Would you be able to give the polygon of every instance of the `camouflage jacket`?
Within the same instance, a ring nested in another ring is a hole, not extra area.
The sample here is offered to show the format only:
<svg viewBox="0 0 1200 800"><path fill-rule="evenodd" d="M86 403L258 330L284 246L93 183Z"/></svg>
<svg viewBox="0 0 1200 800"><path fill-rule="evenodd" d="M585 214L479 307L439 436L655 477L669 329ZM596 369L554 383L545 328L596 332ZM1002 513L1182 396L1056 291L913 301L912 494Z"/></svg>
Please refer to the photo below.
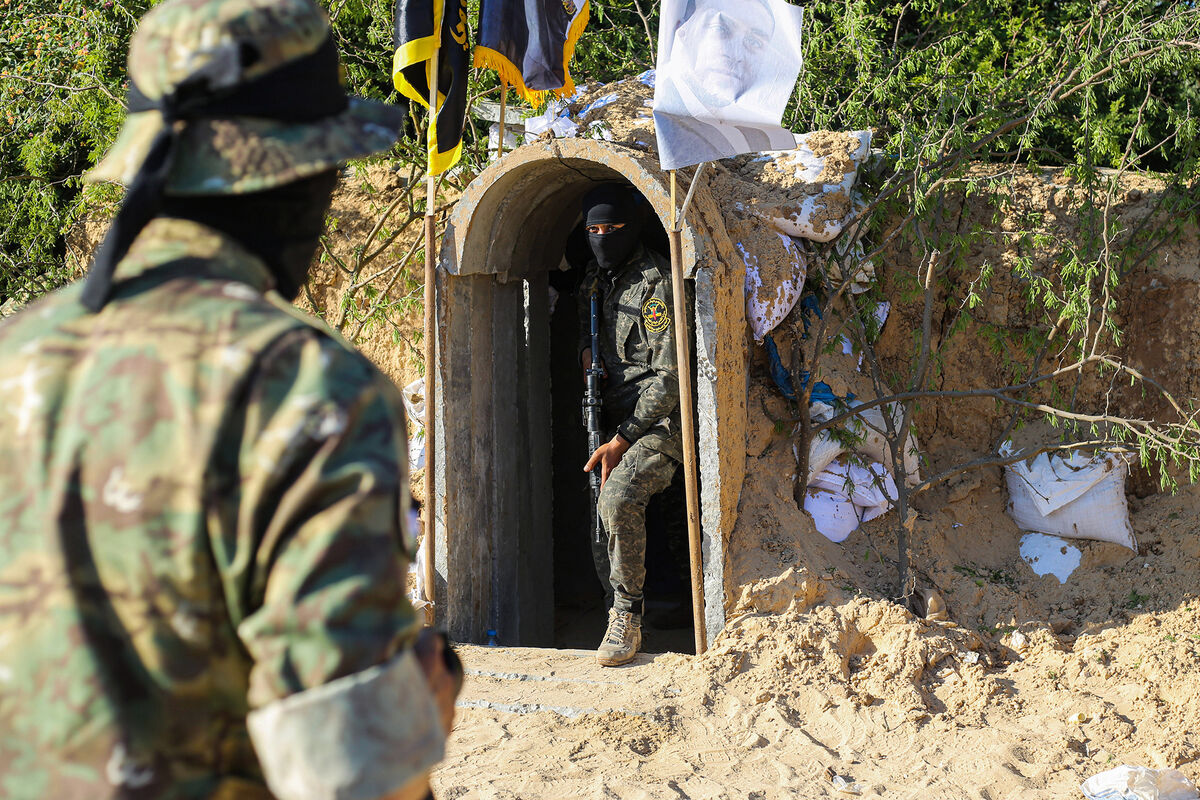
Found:
<svg viewBox="0 0 1200 800"><path fill-rule="evenodd" d="M596 286L601 296L601 354L607 374L603 389L604 415L606 427L632 443L644 438L647 444L678 460L682 460L678 377L671 273L669 264L658 254L639 246L616 275L608 275L592 261L579 291L581 328L580 349L590 347L590 292Z"/></svg>
<svg viewBox="0 0 1200 800"><path fill-rule="evenodd" d="M265 266L231 240L192 222L158 218L144 230L118 269L113 298L99 314L88 314L78 302L79 284L65 288L0 324L0 651L0 796L7 798L265 798L302 796L271 775L291 758L310 757L326 769L376 769L362 787L338 797L375 797L397 787L441 758L444 743L431 697L408 645L418 626L405 594L407 483L402 402L394 386L336 336L298 313L275 292ZM355 716L370 718L371 736L392 748L389 765L345 766L370 751L354 740Z"/></svg>

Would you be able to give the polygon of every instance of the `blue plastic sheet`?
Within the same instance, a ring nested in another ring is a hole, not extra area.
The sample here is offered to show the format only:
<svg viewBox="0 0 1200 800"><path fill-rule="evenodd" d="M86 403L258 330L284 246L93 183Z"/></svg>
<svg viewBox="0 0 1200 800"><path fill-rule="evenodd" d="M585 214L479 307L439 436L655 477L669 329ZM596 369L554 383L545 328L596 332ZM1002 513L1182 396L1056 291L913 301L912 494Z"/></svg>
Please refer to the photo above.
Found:
<svg viewBox="0 0 1200 800"><path fill-rule="evenodd" d="M770 374L777 387L786 398L794 401L799 398L791 373L783 366L777 346L770 334L764 336L763 342L767 352ZM843 398L836 397L830 386L822 381L814 384L811 396L811 402L819 402L833 406L839 403L848 404L856 398L852 393ZM802 371L799 391L803 391L807 386L810 379L809 371Z"/></svg>

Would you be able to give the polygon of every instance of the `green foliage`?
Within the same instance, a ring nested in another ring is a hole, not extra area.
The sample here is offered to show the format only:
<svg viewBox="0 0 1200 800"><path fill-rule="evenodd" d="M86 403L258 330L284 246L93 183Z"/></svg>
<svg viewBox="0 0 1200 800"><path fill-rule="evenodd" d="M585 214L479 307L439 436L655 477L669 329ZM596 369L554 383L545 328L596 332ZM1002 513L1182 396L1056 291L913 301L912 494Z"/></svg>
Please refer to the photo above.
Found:
<svg viewBox="0 0 1200 800"><path fill-rule="evenodd" d="M117 97L124 92L124 56L130 32L149 4L146 0L0 0L0 149L0 301L14 296L20 299L45 291L68 279L62 235L79 214L80 175L98 159L113 138L124 113Z"/></svg>

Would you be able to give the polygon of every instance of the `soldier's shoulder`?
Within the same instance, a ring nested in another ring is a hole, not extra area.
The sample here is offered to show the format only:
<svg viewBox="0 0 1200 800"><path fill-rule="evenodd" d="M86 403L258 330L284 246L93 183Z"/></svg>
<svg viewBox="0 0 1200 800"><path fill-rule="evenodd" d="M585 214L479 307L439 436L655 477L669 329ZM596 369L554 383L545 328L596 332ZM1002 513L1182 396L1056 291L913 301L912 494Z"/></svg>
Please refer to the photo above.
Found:
<svg viewBox="0 0 1200 800"><path fill-rule="evenodd" d="M654 283L671 281L671 267L668 259L653 249L644 248L639 260L640 271L644 281Z"/></svg>

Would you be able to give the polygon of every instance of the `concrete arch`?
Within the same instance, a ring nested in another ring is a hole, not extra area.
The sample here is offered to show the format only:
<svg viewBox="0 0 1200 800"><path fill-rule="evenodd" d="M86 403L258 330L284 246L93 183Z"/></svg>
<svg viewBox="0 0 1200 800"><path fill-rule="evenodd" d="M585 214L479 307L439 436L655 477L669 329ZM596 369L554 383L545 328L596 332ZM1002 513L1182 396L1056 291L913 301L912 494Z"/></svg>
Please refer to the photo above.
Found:
<svg viewBox="0 0 1200 800"><path fill-rule="evenodd" d="M535 264L556 268L575 220L581 197L593 183L626 178L650 201L665 229L671 221L669 179L652 155L602 141L582 139L558 139L517 149L491 165L470 184L456 207L451 221L453 257L442 261L450 274L493 274L505 279L522 277ZM716 248L708 231L710 224L697 209L703 206L714 207L707 189L701 189L683 233L683 258L689 277L713 255Z"/></svg>
<svg viewBox="0 0 1200 800"><path fill-rule="evenodd" d="M553 639L552 521L546 501L553 493L549 464L549 364L547 275L559 266L583 194L596 182L626 178L645 195L666 227L671 215L669 179L653 155L599 140L564 139L524 146L495 161L466 188L452 215L439 258L436 424L437 556L439 618L459 641L484 642L493 628L502 645L546 645ZM723 627L728 603L726 547L733 526L745 465L746 343L743 294L744 266L729 240L722 216L706 185L700 185L687 216L682 237L685 270L694 285L694 327L705 573L706 623L711 640ZM680 178L680 203L691 174Z"/></svg>

